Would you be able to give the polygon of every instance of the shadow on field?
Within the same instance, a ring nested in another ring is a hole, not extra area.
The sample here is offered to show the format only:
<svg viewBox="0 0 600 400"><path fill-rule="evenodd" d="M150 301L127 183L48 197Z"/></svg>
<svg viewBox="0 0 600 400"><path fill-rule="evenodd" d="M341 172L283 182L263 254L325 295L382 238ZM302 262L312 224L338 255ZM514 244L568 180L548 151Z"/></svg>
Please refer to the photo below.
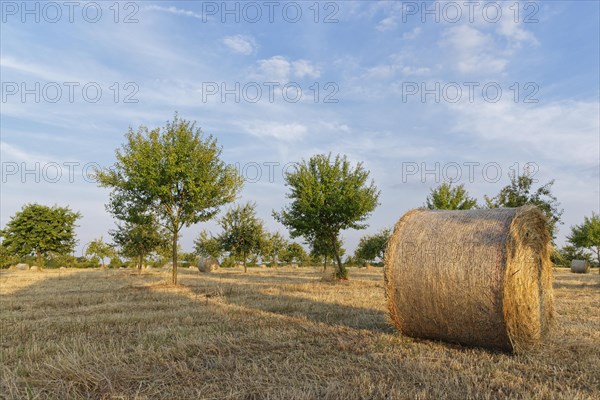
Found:
<svg viewBox="0 0 600 400"><path fill-rule="evenodd" d="M339 303L330 299L330 292L341 289L352 290L342 285L320 282L318 270L314 276L291 276L290 270L272 273L223 273L199 274L194 271L180 270L179 275L180 286L171 286L168 282L171 272L159 271L137 273L132 270L64 270L60 272L55 270L40 272L14 272L2 276L5 281L13 278L43 277L12 292L2 294L1 304L6 311L26 309L35 305L29 299L34 298L45 299L36 305L41 316L50 317L61 312L69 310L66 318L85 315L91 318L94 312L120 313L133 311L150 313L175 307L191 308L215 305L231 305L248 311L249 316L248 323L252 325L251 318L268 318L267 313L290 318L289 323L303 324L307 321L314 323L378 332L393 332L384 312L377 309ZM368 281L375 281L375 276L360 277ZM360 304L359 298L354 303Z"/></svg>

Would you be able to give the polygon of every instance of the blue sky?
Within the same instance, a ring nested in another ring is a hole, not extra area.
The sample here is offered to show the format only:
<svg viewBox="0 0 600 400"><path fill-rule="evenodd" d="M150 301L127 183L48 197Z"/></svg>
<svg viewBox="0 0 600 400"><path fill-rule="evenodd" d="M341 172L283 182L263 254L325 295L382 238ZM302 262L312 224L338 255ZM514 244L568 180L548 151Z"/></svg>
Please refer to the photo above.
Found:
<svg viewBox="0 0 600 400"><path fill-rule="evenodd" d="M282 172L286 166L317 153L344 153L354 162L363 161L381 191L380 205L370 218L368 230L343 232L347 248L353 250L360 236L392 225L405 211L422 205L430 189L449 177L457 177L480 202L509 182L508 172L531 165L540 184L555 178L554 192L565 211L558 241L561 245L570 227L600 208L599 3L595 1L495 2L412 2L388 1L300 2L227 2L218 2L76 2L71 10L61 2L1 2L0 70L2 83L1 136L2 188L0 227L26 202L66 205L81 212L78 251L94 237L108 238L114 223L104 209L109 192L83 176L96 165L110 166L129 126L161 126L177 112L186 119L196 120L203 130L218 137L226 162L239 165L247 180L239 201L254 201L269 230L287 231L270 216L287 202ZM187 252L201 228L217 232L215 221L191 227L183 232L182 245Z"/></svg>

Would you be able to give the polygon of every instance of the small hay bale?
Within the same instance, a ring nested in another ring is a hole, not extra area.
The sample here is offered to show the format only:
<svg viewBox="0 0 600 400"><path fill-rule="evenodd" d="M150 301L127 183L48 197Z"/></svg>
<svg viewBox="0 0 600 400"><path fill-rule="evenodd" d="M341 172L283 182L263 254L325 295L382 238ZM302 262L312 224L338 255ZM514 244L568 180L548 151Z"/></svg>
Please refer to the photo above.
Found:
<svg viewBox="0 0 600 400"><path fill-rule="evenodd" d="M42 270L42 268L38 266L34 265L35 266L31 266L30 269L32 271L36 271L41 272Z"/></svg>
<svg viewBox="0 0 600 400"><path fill-rule="evenodd" d="M544 214L532 205L518 208L455 211L418 209L407 212L397 223L386 250L384 273L388 311L391 321L402 333L411 336L516 352L527 349L538 343L548 331L554 314L550 252L550 239Z"/></svg>
<svg viewBox="0 0 600 400"><path fill-rule="evenodd" d="M19 263L15 266L17 270L29 270L29 265L25 263Z"/></svg>
<svg viewBox="0 0 600 400"><path fill-rule="evenodd" d="M217 270L220 266L218 262L215 258L210 257L208 258L201 258L199 261L198 266L198 270L201 272L205 273L209 273Z"/></svg>
<svg viewBox="0 0 600 400"><path fill-rule="evenodd" d="M572 259L570 268L572 273L589 273L590 271L590 265L588 261L586 260L573 260Z"/></svg>

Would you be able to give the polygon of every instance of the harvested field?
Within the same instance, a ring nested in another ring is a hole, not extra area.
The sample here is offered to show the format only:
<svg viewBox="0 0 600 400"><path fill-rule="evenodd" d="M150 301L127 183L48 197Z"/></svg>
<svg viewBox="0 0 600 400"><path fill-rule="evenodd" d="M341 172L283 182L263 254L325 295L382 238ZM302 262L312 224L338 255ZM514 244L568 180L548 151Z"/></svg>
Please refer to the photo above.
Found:
<svg viewBox="0 0 600 400"><path fill-rule="evenodd" d="M542 347L518 356L401 336L387 321L382 269L351 270L351 280L340 283L322 282L320 268L275 269L252 269L245 275L238 269L222 269L209 275L181 268L179 287L167 285L170 272L121 270L86 270L4 271L0 273L0 317L2 330L0 395L6 399L53 398L159 399L164 398L287 399L472 398L591 399L600 397L600 277L596 269L585 275L557 269L554 274L556 324Z"/></svg>

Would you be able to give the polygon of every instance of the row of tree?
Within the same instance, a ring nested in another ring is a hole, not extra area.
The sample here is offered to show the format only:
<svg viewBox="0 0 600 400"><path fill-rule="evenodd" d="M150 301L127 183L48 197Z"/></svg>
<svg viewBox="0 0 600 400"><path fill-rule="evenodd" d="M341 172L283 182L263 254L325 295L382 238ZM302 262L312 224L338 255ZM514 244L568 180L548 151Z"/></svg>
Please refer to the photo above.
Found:
<svg viewBox="0 0 600 400"><path fill-rule="evenodd" d="M180 119L176 113L174 119L161 128L151 130L141 125L136 132L130 128L122 147L116 150L116 161L112 168L96 172L100 186L112 189L105 209L116 219L116 229L110 232L115 245L125 257L136 258L141 267L146 257L160 249L170 249L173 268L172 282L177 283L178 244L181 228L214 218L225 204L233 203L243 186L243 179L233 166L228 166L221 158L222 150L214 137L204 135L194 123ZM290 203L279 211L273 211L273 217L288 228L291 238L302 238L309 247L312 260L335 261L337 278L346 279L347 271L341 259L344 254L341 230L367 228L366 220L377 206L380 193L361 163L352 165L345 156L315 155L308 160L304 160L284 176ZM280 260L302 262L308 258L302 246L297 243L288 243L281 234L265 231L263 221L257 218L254 204L248 203L230 208L218 221L223 231L215 236L203 231L195 242L195 250L200 255L231 259L246 264L249 259L258 257L274 266ZM42 255L50 253L62 254L73 250L75 243L74 232L75 222L80 215L66 208L35 205L25 206L0 233L3 239L1 248L4 253L22 255L35 253L41 265ZM462 185L443 184L432 190L424 206L433 209L468 209L478 207L516 207L533 203L547 214L553 238L563 213L551 191L552 181L534 190L532 176L526 174L511 176L511 182L494 197L485 197L485 206L479 206ZM576 249L595 249L597 257L600 249L598 216L594 214L580 226L574 227L569 240ZM372 262L383 257L390 230L361 238L353 259ZM87 246L89 254L108 254L109 248L100 240Z"/></svg>

